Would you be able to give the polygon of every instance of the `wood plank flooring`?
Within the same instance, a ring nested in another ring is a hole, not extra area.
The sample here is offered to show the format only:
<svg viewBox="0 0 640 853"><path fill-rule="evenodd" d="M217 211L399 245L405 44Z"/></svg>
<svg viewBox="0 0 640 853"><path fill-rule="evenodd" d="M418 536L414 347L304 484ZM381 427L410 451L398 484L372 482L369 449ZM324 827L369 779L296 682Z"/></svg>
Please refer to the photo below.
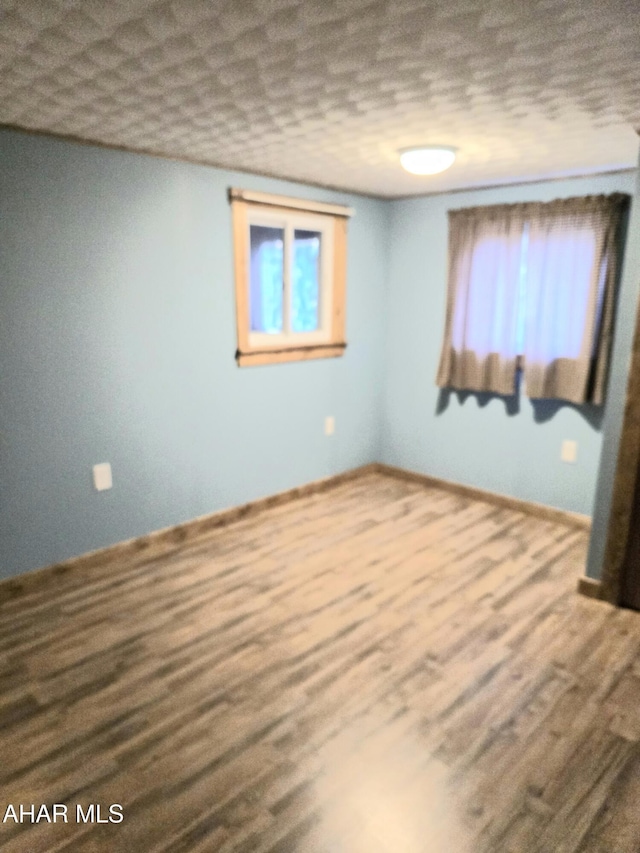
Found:
<svg viewBox="0 0 640 853"><path fill-rule="evenodd" d="M8 805L67 804L69 823L0 823L2 853L120 853L516 853L639 853L640 841L640 615L578 596L574 587L584 565L587 532L377 473L370 473L325 492L270 509L161 554L70 573L50 588L33 589L0 607L0 820ZM75 806L92 804L122 804L122 823L77 823Z"/></svg>

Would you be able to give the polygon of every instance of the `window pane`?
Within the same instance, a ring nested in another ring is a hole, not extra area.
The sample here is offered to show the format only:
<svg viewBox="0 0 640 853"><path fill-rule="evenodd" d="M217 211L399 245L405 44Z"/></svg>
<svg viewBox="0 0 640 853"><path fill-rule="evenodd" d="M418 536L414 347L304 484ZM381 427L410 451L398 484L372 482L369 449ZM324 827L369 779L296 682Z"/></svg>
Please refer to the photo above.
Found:
<svg viewBox="0 0 640 853"><path fill-rule="evenodd" d="M578 224L573 227L565 225L560 233L551 233L547 230L538 233L530 240L528 270L527 293L529 301L527 321L528 327L526 356L531 362L550 364L558 358L577 359L582 351L592 294L592 273L596 260L596 237L592 227L582 227Z"/></svg>
<svg viewBox="0 0 640 853"><path fill-rule="evenodd" d="M251 331L277 334L283 332L283 286L284 228L260 226L251 224L250 229L250 307Z"/></svg>
<svg viewBox="0 0 640 853"><path fill-rule="evenodd" d="M295 332L304 332L317 330L320 325L319 299L320 293L320 256L321 236L320 232L295 229L294 235L294 247L292 297L292 310L291 329Z"/></svg>
<svg viewBox="0 0 640 853"><path fill-rule="evenodd" d="M521 271L521 254L522 238L519 233L500 235L488 227L483 235L477 237L474 243L463 248L461 252L462 261L458 263L459 293L455 303L452 328L452 346L458 352L472 351L478 358L485 358L491 354L499 354L506 358L514 358L517 354L519 278Z"/></svg>

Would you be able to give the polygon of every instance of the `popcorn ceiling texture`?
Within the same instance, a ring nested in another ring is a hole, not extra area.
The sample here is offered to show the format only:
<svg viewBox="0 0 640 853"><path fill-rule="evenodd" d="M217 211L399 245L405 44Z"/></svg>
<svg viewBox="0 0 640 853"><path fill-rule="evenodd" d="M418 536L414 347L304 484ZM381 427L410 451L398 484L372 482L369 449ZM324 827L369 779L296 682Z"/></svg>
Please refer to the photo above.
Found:
<svg viewBox="0 0 640 853"><path fill-rule="evenodd" d="M640 10L636 0L451 0L439 3L409 0L107 0L0 0L0 122L99 142L388 197L491 184L635 167L640 121ZM402 172L396 149L420 143L446 143L460 148L457 164L441 176L415 177Z"/></svg>

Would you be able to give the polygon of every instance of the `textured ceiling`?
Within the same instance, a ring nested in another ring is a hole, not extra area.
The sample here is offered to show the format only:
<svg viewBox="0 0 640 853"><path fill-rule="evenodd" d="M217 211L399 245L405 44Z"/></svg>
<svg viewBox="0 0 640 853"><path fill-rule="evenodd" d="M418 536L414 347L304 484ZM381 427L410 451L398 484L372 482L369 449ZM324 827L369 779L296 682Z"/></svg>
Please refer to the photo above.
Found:
<svg viewBox="0 0 640 853"><path fill-rule="evenodd" d="M413 0L53 0L0 0L0 122L141 150L385 196L409 195L455 188L635 167L638 143L634 128L640 128L640 0L449 0L438 3ZM420 143L443 143L459 147L458 161L448 172L432 177L408 176L398 164L397 149Z"/></svg>

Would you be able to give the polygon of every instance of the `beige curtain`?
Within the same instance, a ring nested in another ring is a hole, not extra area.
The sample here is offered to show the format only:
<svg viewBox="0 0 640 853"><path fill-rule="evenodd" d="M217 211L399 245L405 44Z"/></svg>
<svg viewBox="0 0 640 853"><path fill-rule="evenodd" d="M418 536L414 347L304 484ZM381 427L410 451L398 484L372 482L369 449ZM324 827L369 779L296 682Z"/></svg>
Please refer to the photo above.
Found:
<svg viewBox="0 0 640 853"><path fill-rule="evenodd" d="M501 205L449 211L448 283L445 334L437 378L439 386L509 395L514 393L518 342L519 287L522 237L525 221L525 207L521 205Z"/></svg>
<svg viewBox="0 0 640 853"><path fill-rule="evenodd" d="M437 379L438 386L513 395L518 358L522 357L526 392L529 397L558 398L576 402L602 402L612 335L615 284L620 246L621 224L630 197L623 194L558 200L554 202L491 206L449 212L449 264L445 332Z"/></svg>
<svg viewBox="0 0 640 853"><path fill-rule="evenodd" d="M534 398L559 398L577 403L590 402L602 404L612 336L614 297L622 217L628 202L628 196L614 195L566 199L547 204L529 205L525 284L526 300L524 346L524 376L527 396Z"/></svg>

